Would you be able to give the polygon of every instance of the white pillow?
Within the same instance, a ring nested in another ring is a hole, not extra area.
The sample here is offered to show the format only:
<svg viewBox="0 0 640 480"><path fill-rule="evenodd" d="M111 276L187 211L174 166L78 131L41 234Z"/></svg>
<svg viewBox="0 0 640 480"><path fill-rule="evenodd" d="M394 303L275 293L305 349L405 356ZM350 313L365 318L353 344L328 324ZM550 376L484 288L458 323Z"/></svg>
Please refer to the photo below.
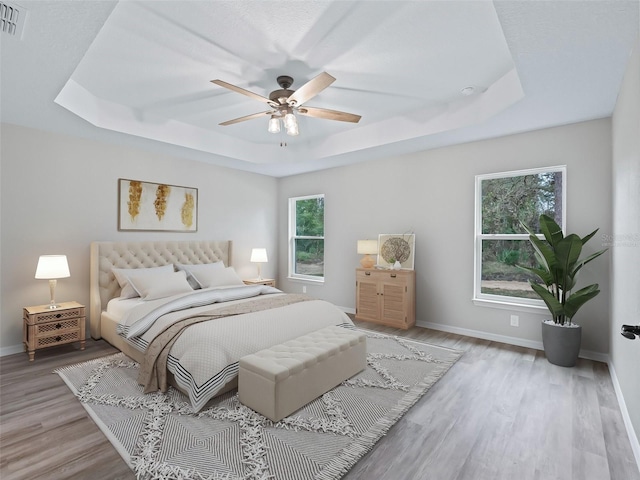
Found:
<svg viewBox="0 0 640 480"><path fill-rule="evenodd" d="M245 284L236 273L233 267L229 267L221 269L211 269L193 272L193 276L194 278L202 288L206 288L230 286L243 285Z"/></svg>
<svg viewBox="0 0 640 480"><path fill-rule="evenodd" d="M201 288L200 284L193 278L193 272L202 272L207 271L213 269L223 269L225 264L221 261L217 262L206 264L195 264L191 265L187 264L175 264L176 269L180 271L185 271L187 274L187 279L189 283L193 289L197 289Z"/></svg>
<svg viewBox="0 0 640 480"><path fill-rule="evenodd" d="M136 278L141 276L156 275L162 272L174 272L174 266L171 264L159 267L155 267L134 269L126 269L112 268L112 271L121 288L120 298L125 299L140 296L130 284L130 278L134 277Z"/></svg>
<svg viewBox="0 0 640 480"><path fill-rule="evenodd" d="M130 278L131 285L143 300L153 300L179 294L192 292L193 290L186 279L186 274L183 270L178 272L164 272L153 275L146 275Z"/></svg>

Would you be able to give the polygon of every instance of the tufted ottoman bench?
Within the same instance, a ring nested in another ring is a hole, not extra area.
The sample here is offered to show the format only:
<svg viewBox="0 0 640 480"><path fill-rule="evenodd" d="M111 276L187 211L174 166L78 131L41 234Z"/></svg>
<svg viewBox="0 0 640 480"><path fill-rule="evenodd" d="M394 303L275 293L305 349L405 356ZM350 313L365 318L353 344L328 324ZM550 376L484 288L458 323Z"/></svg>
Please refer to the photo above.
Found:
<svg viewBox="0 0 640 480"><path fill-rule="evenodd" d="M339 384L362 370L366 367L366 337L364 333L337 326L330 326L247 356L240 359L238 386L240 402L274 421L278 421L294 412Z"/></svg>

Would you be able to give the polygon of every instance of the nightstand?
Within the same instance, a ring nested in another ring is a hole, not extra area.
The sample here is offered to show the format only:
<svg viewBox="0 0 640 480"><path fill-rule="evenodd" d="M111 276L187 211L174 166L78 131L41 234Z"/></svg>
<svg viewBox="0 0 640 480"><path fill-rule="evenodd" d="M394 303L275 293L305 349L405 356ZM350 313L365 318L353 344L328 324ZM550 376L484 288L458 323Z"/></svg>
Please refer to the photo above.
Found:
<svg viewBox="0 0 640 480"><path fill-rule="evenodd" d="M247 285L263 285L270 286L275 288L276 284L275 279L270 279L266 278L264 279L253 279L243 280L243 282Z"/></svg>
<svg viewBox="0 0 640 480"><path fill-rule="evenodd" d="M43 348L65 344L79 341L82 351L85 347L85 306L74 301L60 303L59 307L51 310L48 305L25 307L23 311L23 338L24 348L29 354L29 361L33 361L36 350Z"/></svg>

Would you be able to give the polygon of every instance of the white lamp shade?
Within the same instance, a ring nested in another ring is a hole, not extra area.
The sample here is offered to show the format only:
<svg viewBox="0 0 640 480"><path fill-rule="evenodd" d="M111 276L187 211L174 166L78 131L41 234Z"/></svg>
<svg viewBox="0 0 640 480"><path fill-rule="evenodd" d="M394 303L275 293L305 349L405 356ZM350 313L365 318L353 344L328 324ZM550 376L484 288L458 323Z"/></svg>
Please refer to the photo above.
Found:
<svg viewBox="0 0 640 480"><path fill-rule="evenodd" d="M253 248L251 253L251 257L250 261L254 263L264 263L268 262L268 260L266 248Z"/></svg>
<svg viewBox="0 0 640 480"><path fill-rule="evenodd" d="M70 277L70 273L66 255L41 255L39 258L35 275L35 279L53 279Z"/></svg>
<svg viewBox="0 0 640 480"><path fill-rule="evenodd" d="M374 254L378 253L378 244L377 240L357 240L357 254Z"/></svg>

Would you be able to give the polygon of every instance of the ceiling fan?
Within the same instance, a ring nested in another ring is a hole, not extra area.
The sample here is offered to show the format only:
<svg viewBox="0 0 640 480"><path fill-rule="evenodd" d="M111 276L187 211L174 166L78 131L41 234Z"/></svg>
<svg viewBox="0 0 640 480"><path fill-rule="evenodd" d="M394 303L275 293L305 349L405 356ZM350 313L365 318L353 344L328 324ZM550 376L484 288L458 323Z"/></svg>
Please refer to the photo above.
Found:
<svg viewBox="0 0 640 480"><path fill-rule="evenodd" d="M223 122L218 125L226 126L260 117L270 116L268 131L272 133L281 132L280 121L281 119L288 135L299 135L297 120L293 112L303 115L318 118L355 123L359 122L362 116L334 110L303 106L304 103L317 95L336 80L333 76L323 72L296 90L288 89L294 82L293 78L285 75L277 77L277 82L281 88L270 93L268 98L220 80L210 80L215 84L262 102L270 106L271 110L252 114Z"/></svg>

